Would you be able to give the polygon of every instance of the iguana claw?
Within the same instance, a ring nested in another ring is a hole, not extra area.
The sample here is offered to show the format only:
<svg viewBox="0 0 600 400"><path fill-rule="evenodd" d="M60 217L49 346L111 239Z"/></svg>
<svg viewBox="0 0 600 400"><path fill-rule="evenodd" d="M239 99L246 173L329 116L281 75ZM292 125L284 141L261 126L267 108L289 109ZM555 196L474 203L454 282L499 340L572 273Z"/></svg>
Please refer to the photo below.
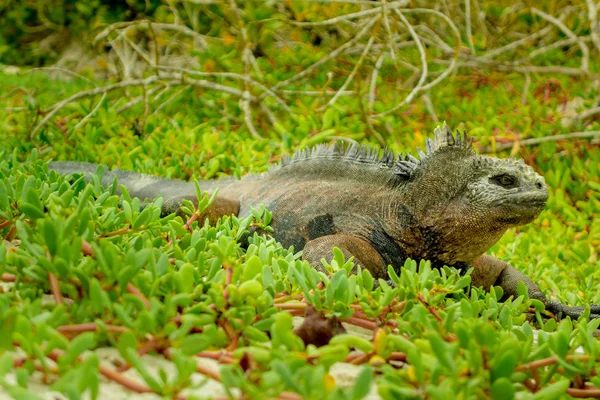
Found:
<svg viewBox="0 0 600 400"><path fill-rule="evenodd" d="M585 307L581 306L568 306L555 301L551 301L546 305L546 309L551 312L555 315L558 320L562 319L568 316L575 320L579 318L585 311ZM600 318L600 305L590 304L590 314L589 319L593 319Z"/></svg>

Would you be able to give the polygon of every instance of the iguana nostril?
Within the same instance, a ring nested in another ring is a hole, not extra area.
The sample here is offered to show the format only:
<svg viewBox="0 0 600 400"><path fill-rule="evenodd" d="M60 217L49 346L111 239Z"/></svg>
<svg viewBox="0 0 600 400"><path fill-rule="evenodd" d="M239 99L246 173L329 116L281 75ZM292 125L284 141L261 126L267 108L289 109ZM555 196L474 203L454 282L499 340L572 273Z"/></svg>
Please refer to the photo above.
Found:
<svg viewBox="0 0 600 400"><path fill-rule="evenodd" d="M541 182L536 182L536 186L538 189L542 189L543 187L543 186Z"/></svg>

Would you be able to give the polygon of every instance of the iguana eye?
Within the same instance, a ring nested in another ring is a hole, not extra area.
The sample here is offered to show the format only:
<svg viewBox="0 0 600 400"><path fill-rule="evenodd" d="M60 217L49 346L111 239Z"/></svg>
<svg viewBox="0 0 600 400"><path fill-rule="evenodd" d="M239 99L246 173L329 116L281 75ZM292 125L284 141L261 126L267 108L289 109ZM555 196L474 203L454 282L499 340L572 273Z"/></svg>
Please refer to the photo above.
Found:
<svg viewBox="0 0 600 400"><path fill-rule="evenodd" d="M515 186L516 182L516 178L510 175L504 174L491 178L492 181L498 185L507 188Z"/></svg>

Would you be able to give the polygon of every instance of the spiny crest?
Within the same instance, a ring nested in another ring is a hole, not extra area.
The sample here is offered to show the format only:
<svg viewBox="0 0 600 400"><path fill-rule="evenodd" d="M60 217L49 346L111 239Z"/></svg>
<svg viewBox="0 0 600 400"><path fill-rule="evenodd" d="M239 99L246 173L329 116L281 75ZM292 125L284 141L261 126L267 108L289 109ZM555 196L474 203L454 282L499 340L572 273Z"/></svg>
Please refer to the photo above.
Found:
<svg viewBox="0 0 600 400"><path fill-rule="evenodd" d="M460 148L472 151L472 143L471 139L467 137L466 131L460 132L457 128L455 137L449 127L444 123L442 127L435 127L433 139L428 138L426 141L426 150L424 153L421 149L417 148L417 152L419 159L410 154L406 154L404 157L400 156L394 166L394 172L398 175L403 176L408 178L419 166L421 162L432 156L438 150L449 147Z"/></svg>
<svg viewBox="0 0 600 400"><path fill-rule="evenodd" d="M386 148L382 151L377 147L361 145L355 142L350 145L338 141L332 145L322 144L309 149L300 150L294 153L291 157L287 155L281 159L280 167L305 161L318 159L327 160L339 160L356 164L368 164L390 169L393 174L402 178L409 178L422 162L441 149L449 147L460 148L472 151L471 140L467 138L466 132L460 133L457 129L455 137L445 122L442 127L436 127L433 139L427 139L425 152L417 148L418 159L409 153L405 155L400 154L397 158L392 151Z"/></svg>
<svg viewBox="0 0 600 400"><path fill-rule="evenodd" d="M339 159L353 163L364 164L377 164L389 168L394 167L395 154L390 150L384 147L383 152L377 147L365 145L360 145L356 142L346 146L343 142L337 142L330 146L326 144L321 144L309 149L300 150L295 152L291 157L287 155L282 158L280 166L284 166L308 160L320 159L339 160Z"/></svg>

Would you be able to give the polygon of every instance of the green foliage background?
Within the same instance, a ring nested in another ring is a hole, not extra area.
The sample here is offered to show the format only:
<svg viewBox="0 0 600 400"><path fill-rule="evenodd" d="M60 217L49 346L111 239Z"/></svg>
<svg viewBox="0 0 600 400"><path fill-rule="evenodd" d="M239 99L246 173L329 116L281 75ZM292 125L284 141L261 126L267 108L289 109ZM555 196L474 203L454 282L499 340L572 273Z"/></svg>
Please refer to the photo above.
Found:
<svg viewBox="0 0 600 400"><path fill-rule="evenodd" d="M173 178L205 180L266 170L285 153L312 145L341 139L388 146L397 151L415 151L437 124L423 96L386 117L370 121L366 103L371 68L359 68L350 87L356 94L340 97L332 107L325 106L351 73L361 54L345 54L326 63L320 70L286 89L321 93L283 93L289 113L271 99L264 102L276 112L277 124L256 106L251 120L263 139L252 136L237 96L192 85L170 88L163 97L150 97L139 87L120 89L107 96L87 96L68 104L46 123L39 125L56 103L79 92L122 81L124 71L111 75L104 42L90 42L109 23L149 18L169 24L176 19L167 2L114 2L8 2L0 7L0 58L4 64L51 65L74 38L90 39L86 51L96 54L95 64L70 75L55 71L4 70L0 75L0 233L5 241L0 253L2 279L16 281L3 287L0 299L0 385L15 398L34 398L27 385L42 370L52 388L75 400L83 392L98 395L100 359L91 349L114 346L149 391L168 397L189 395L198 354L206 357L223 354L219 380L251 398L361 398L372 383L383 398L562 398L569 389L600 388L595 371L600 347L592 334L599 322L542 320L542 307L523 296L501 304L499 291L463 290L468 283L448 269L438 271L408 263L398 280L400 287L374 289L369 273L349 274L352 265L338 256L328 266L331 276L320 276L299 260L299 254L264 236L251 236L247 250L240 245L249 225L266 226L271 216L263 209L250 219L225 218L212 227L199 220L186 230L187 217L159 217L160 199L141 210L139 201L101 187L97 180L72 182L46 170L49 159L89 161ZM521 269L551 297L571 305L599 304L600 192L600 150L596 141L547 141L535 146L516 146L497 155L518 154L545 176L552 192L547 208L533 224L507 233L489 252ZM496 145L578 131L600 131L600 120L593 118L563 126L567 102L578 97L587 108L598 102L598 52L593 52L588 75L553 75L463 67L427 94L438 119L472 134L479 149L495 153ZM340 31L327 27L304 29L280 22L290 13L298 20L316 21L357 11L356 4L285 2L285 11L274 2L248 2L239 17L228 4L201 5L194 30L220 39L201 51L193 46L182 51L205 71L245 73L240 26L244 26L264 82L269 87L298 73L343 43ZM366 321L381 320L383 327L372 340L342 335L324 348L305 347L292 332L291 314L304 306L296 300L304 298L326 314L356 323L358 306ZM385 111L405 97L409 90L397 83L411 80L412 71L385 59L381 67L373 113ZM545 22L525 11L512 18L507 4L481 2L491 24L526 32L538 30ZM332 363L351 359L366 366L354 387L336 386L329 374ZM579 66L581 54L576 47L554 49L530 61L536 65ZM139 351L150 343L154 352L173 361L177 374L149 372ZM474 33L474 46L479 52L508 43L501 35ZM414 48L405 48L398 55L418 66L419 55ZM537 320L537 340L523 313L534 307ZM587 31L584 21L569 17L568 25L579 33ZM184 11L192 2L174 5L187 25L194 24ZM41 38L51 33L61 38L56 46L46 46ZM56 277L63 301L52 297L51 276ZM150 98L119 113L120 108L138 96ZM279 33L294 39L288 46L276 47ZM445 56L438 48L427 47L430 59ZM563 3L537 5L551 14ZM132 39L157 34L141 29L130 35ZM93 331L83 332L80 324L94 324ZM215 83L232 84L227 78L217 76ZM551 361L532 370L528 363ZM520 49L510 57L526 54L529 49ZM140 77L152 76L153 70L143 70ZM242 87L258 97L260 90Z"/></svg>

